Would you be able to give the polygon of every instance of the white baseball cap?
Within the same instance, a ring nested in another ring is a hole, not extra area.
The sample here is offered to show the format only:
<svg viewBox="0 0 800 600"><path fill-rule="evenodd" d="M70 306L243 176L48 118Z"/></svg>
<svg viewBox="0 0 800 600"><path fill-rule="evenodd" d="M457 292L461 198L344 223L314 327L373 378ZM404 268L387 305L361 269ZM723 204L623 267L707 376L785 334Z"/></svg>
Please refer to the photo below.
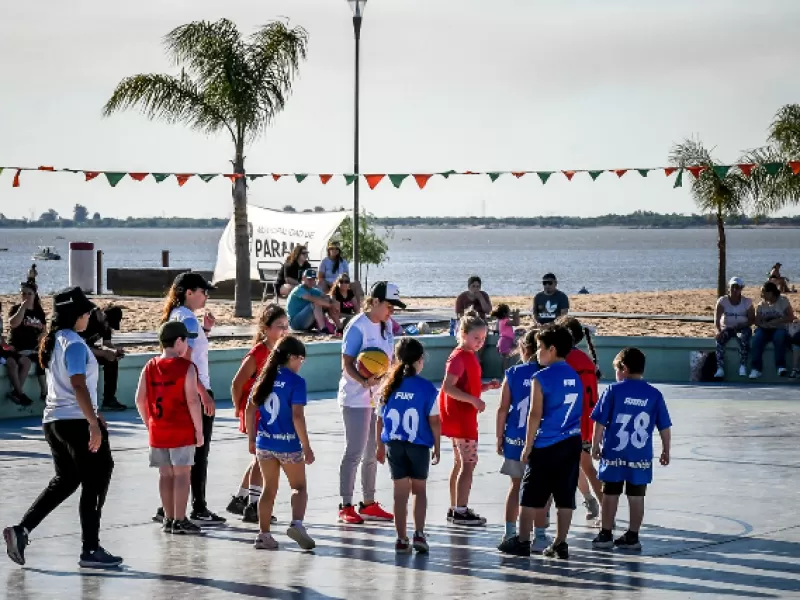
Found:
<svg viewBox="0 0 800 600"><path fill-rule="evenodd" d="M744 282L742 278L737 276L735 276L730 279L727 286L731 287L735 285L742 288L744 287Z"/></svg>
<svg viewBox="0 0 800 600"><path fill-rule="evenodd" d="M402 309L406 309L406 304L401 301L398 287L394 284L386 281L379 281L374 284L371 290L370 297L387 302Z"/></svg>

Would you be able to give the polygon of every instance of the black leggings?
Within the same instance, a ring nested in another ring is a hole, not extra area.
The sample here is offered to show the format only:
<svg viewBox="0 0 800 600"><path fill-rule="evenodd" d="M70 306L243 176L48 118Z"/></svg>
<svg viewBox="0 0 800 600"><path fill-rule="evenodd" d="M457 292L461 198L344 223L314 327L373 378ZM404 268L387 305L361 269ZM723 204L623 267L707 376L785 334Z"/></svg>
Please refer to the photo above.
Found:
<svg viewBox="0 0 800 600"><path fill-rule="evenodd" d="M99 548L99 531L102 508L105 502L114 464L111 454L106 427L101 424L102 442L98 452L89 452L89 423L83 419L54 421L43 425L45 438L51 448L56 474L26 513L20 525L29 531L34 529L55 509L75 492L78 487L82 486L79 508L84 552L91 552Z"/></svg>
<svg viewBox="0 0 800 600"><path fill-rule="evenodd" d="M202 418L204 445L200 447L196 448L194 464L191 470L191 478L192 508L194 512L203 512L207 510L206 493L206 489L208 466L208 458L210 450L210 446L213 430L214 417L203 413ZM208 395L213 399L213 391L207 390Z"/></svg>

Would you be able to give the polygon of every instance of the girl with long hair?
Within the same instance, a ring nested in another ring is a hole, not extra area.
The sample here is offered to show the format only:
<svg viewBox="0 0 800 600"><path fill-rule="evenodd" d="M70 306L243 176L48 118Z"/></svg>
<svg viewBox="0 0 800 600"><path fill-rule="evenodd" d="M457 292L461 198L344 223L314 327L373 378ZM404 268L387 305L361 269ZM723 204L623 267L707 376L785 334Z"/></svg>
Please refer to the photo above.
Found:
<svg viewBox="0 0 800 600"><path fill-rule="evenodd" d="M198 525L221 525L227 520L209 510L206 500L206 489L208 466L208 459L213 429L215 410L214 394L211 388L208 355L209 344L207 336L216 322L213 315L205 309L209 291L216 288L197 272L185 272L177 276L167 295L162 313L161 324L170 321L182 321L189 333L197 335L188 341L189 348L185 357L193 362L197 370L199 382L198 390L203 407L203 445L196 448L194 464L191 473L192 508L190 520ZM163 524L164 516L164 509L160 506L152 520ZM202 324L195 313L204 311Z"/></svg>
<svg viewBox="0 0 800 600"><path fill-rule="evenodd" d="M350 275L345 273L337 277L329 291L328 294L332 300L338 303L340 319L337 325L339 331L343 331L346 326L349 322L360 310L358 298L351 284Z"/></svg>
<svg viewBox="0 0 800 600"><path fill-rule="evenodd" d="M246 408L246 416L250 450L258 459L262 475L264 490L258 502L258 520L260 531L254 545L256 549L277 550L278 543L271 534L272 514L279 481L280 471L284 472L292 489L291 503L292 519L286 534L305 550L312 550L316 544L308 534L303 524L308 499L305 466L314 463L314 454L309 441L304 412L307 401L305 381L298 373L306 357L305 347L300 340L292 336L282 337L273 349L254 387Z"/></svg>
<svg viewBox="0 0 800 600"><path fill-rule="evenodd" d="M247 435L246 411L248 399L252 389L272 350L278 342L289 331L289 323L286 311L277 304L271 303L263 307L259 316L258 329L254 336L251 349L245 357L232 382L231 389L235 416L239 418L239 431ZM258 523L257 504L262 491L262 479L256 455L244 473L238 493L233 496L226 510L232 514L243 515L243 522Z"/></svg>
<svg viewBox="0 0 800 600"><path fill-rule="evenodd" d="M79 561L80 566L98 568L117 567L124 560L105 551L99 543L100 520L114 466L105 423L98 411L97 390L99 368L95 357L78 333L87 327L90 313L95 307L79 288L73 286L54 295L54 310L49 329L40 342L39 360L46 373L48 391L43 417L44 437L51 449L55 470L55 475L18 524L3 530L8 555L16 564L25 565L24 554L29 534L53 511L81 487L79 509L82 534L82 550Z"/></svg>
<svg viewBox="0 0 800 600"><path fill-rule="evenodd" d="M308 260L309 252L307 247L299 244L292 248L291 252L287 257L279 272L276 282L277 289L280 297L287 297L293 289L301 284L302 275L305 270L311 268L311 264Z"/></svg>
<svg viewBox="0 0 800 600"><path fill-rule="evenodd" d="M396 361L379 392L380 404L376 428L378 433L376 455L378 462L383 464L387 457L394 485L394 509L397 538L395 546L396 552L404 554L411 553L413 547L418 553L427 553L429 548L424 530L427 507L426 482L431 464L438 464L440 457L440 426L436 387L420 376L424 363L424 349L421 343L413 338L403 338L395 348ZM413 510L414 531L413 542L408 541L407 528L408 497L411 493L414 497Z"/></svg>
<svg viewBox="0 0 800 600"><path fill-rule="evenodd" d="M365 299L363 311L351 320L344 332L342 347L342 376L339 384L338 401L342 411L345 437L345 447L340 468L340 492L342 501L339 507L338 520L350 524L362 524L365 520L392 521L393 515L384 510L375 499L375 485L377 469L376 450L376 419L374 400L381 379L377 376L365 377L359 373L356 364L357 357L366 348L378 349L384 352L391 362L394 352L394 338L389 322L395 308L406 308L395 285L386 281L379 281L373 285L369 297ZM356 476L360 464L363 499L357 511L352 502Z"/></svg>
<svg viewBox="0 0 800 600"><path fill-rule="evenodd" d="M40 300L36 283L30 280L20 283L21 302L12 306L9 312L9 336L8 343L11 349L6 355L8 375L12 387L7 396L13 402L22 406L30 406L34 401L24 393L24 386L31 368L35 369L40 389L40 399L44 402L47 392L47 387L44 370L37 359L37 350L46 325L46 316Z"/></svg>
<svg viewBox="0 0 800 600"><path fill-rule="evenodd" d="M341 247L340 242L332 240L328 242L327 255L320 263L318 271L318 286L327 294L332 288L336 280L343 275L349 275L349 266L347 262L341 254Z"/></svg>

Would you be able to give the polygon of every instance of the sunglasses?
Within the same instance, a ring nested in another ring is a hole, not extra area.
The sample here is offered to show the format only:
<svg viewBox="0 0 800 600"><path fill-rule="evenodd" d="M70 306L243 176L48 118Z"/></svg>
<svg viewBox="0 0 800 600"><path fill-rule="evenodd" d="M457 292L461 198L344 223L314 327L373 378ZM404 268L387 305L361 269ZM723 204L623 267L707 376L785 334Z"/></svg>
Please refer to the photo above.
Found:
<svg viewBox="0 0 800 600"><path fill-rule="evenodd" d="M350 280L348 279L343 279L339 281L341 282L339 283L344 284L349 284L350 282Z"/></svg>
<svg viewBox="0 0 800 600"><path fill-rule="evenodd" d="M308 256L309 254L309 252L305 251L307 252L301 252L300 255L303 256Z"/></svg>
<svg viewBox="0 0 800 600"><path fill-rule="evenodd" d="M555 285L556 282L554 281L542 281L542 284L546 286Z"/></svg>

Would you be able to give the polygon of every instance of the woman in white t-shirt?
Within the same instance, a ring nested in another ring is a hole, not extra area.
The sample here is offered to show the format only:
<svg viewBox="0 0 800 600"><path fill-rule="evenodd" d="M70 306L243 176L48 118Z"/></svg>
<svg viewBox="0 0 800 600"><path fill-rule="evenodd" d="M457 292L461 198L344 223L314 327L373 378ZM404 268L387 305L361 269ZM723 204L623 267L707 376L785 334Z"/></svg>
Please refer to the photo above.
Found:
<svg viewBox="0 0 800 600"><path fill-rule="evenodd" d="M207 336L215 322L214 317L208 312L204 313L202 326L196 314L205 308L209 292L216 288L197 272L185 272L177 276L167 295L164 306L161 323L169 321L182 321L189 332L197 334L196 338L187 340L189 348L186 358L191 360L197 369L199 382L198 390L203 407L203 431L204 445L196 448L194 462L191 473L192 510L189 519L198 525L217 525L225 523L226 519L210 511L206 502L206 488L209 452L213 429L215 410L214 394L211 388L208 356L209 344ZM163 509L159 507L153 520L157 522L163 522L164 514Z"/></svg>
<svg viewBox="0 0 800 600"><path fill-rule="evenodd" d="M378 390L380 379L372 377L367 380L359 374L356 365L356 358L365 348L379 348L392 360L394 349L392 328L389 322L395 307L406 308L401 300L397 286L384 280L375 284L364 304L364 311L351 320L344 331L342 347L342 373L338 393L338 401L342 410L345 438L345 447L340 469L340 491L342 502L339 507L339 521L350 524L360 524L367 520L393 521L393 515L382 509L375 499L375 485L377 469L376 450L376 428L375 395ZM357 511L352 502L356 475L360 463L363 499Z"/></svg>
<svg viewBox="0 0 800 600"><path fill-rule="evenodd" d="M728 342L734 338L738 341L740 360L739 376L743 377L747 376L747 363L752 333L752 327L755 322L755 310L751 299L742 296L744 285L743 279L739 277L734 277L729 280L728 294L718 299L715 312L717 370L714 377L722 380L725 376L724 365L725 347Z"/></svg>

